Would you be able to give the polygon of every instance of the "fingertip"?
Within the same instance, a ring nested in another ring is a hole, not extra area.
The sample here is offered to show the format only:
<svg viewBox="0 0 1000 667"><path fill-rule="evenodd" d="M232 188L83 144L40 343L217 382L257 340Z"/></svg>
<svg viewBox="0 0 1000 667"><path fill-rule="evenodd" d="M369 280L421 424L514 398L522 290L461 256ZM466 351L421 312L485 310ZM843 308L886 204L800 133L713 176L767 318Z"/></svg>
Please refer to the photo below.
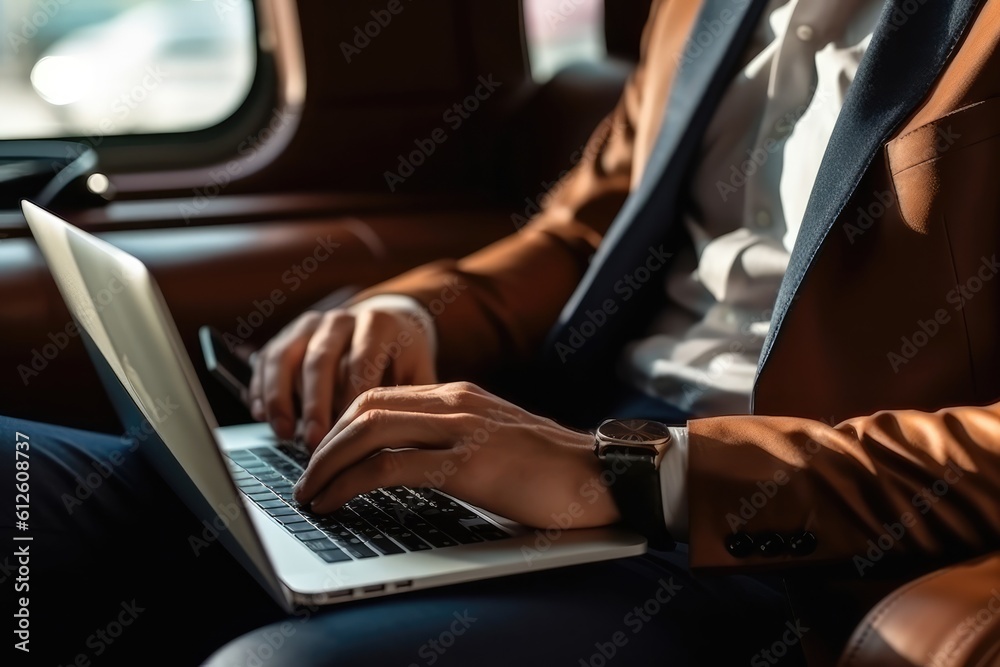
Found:
<svg viewBox="0 0 1000 667"><path fill-rule="evenodd" d="M310 450L314 451L321 443L327 432L321 423L316 420L312 419L307 422L304 431L304 438L306 443Z"/></svg>
<svg viewBox="0 0 1000 667"><path fill-rule="evenodd" d="M306 503L306 497L303 491L303 485L300 480L293 488L293 497L296 503L304 506Z"/></svg>
<svg viewBox="0 0 1000 667"><path fill-rule="evenodd" d="M274 418L271 422L272 428L280 440L288 440L294 438L294 423L289 419L283 416Z"/></svg>
<svg viewBox="0 0 1000 667"><path fill-rule="evenodd" d="M315 499L310 505L311 511L317 514L328 514L333 512L342 507L345 504L342 502L338 502L323 498L324 499Z"/></svg>

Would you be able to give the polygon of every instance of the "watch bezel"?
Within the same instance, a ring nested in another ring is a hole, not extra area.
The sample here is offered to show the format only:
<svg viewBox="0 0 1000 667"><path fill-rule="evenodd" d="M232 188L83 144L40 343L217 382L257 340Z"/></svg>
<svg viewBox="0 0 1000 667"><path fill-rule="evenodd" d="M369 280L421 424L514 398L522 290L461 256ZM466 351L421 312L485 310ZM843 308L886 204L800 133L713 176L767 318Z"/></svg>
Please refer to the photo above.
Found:
<svg viewBox="0 0 1000 667"><path fill-rule="evenodd" d="M617 454L629 456L650 456L655 458L668 447L671 441L671 437L668 425L653 420L641 419L630 419L626 420L608 419L601 423L595 431L595 452L599 457L603 458L609 454ZM664 434L660 437L655 437L643 442L622 439L606 433L605 427L610 424L620 424L625 422L644 422L662 427Z"/></svg>

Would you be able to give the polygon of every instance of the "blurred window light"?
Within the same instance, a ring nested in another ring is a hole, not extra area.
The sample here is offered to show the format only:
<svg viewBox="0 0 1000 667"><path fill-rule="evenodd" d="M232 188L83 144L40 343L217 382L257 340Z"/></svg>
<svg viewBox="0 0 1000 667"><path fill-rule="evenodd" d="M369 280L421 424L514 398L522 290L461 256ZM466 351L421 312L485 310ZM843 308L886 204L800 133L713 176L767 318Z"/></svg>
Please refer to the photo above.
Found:
<svg viewBox="0 0 1000 667"><path fill-rule="evenodd" d="M606 55L603 21L604 0L522 0L528 49L533 78L539 82L544 82L566 65L581 61L597 61L603 59Z"/></svg>
<svg viewBox="0 0 1000 667"><path fill-rule="evenodd" d="M0 4L0 132L0 139L84 137L193 131L214 126L232 115L246 100L257 69L257 42L252 0L3 0Z"/></svg>

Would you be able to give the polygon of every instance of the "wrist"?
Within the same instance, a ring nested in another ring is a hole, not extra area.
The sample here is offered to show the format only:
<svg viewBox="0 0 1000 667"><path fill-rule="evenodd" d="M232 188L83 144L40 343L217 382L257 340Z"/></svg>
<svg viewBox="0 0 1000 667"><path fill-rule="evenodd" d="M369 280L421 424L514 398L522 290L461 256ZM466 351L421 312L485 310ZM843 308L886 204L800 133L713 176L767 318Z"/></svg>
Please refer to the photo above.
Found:
<svg viewBox="0 0 1000 667"><path fill-rule="evenodd" d="M425 336L432 358L436 358L438 343L437 333L433 316L419 300L408 295L400 294L379 294L362 300L351 305L350 310L356 313L374 309L403 313L409 318L415 331Z"/></svg>
<svg viewBox="0 0 1000 667"><path fill-rule="evenodd" d="M613 420L602 422L595 434L594 451L603 468L602 480L609 488L624 525L644 535L652 548L663 550L671 549L675 542L666 527L660 477L658 469L674 444L670 426L657 422L639 419Z"/></svg>

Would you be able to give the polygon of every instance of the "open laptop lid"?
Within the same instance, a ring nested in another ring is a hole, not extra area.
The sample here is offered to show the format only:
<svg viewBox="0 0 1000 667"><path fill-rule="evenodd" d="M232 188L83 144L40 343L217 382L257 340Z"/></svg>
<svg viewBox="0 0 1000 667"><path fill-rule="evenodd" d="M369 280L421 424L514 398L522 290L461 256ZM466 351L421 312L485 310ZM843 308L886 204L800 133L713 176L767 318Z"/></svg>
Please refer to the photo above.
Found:
<svg viewBox="0 0 1000 667"><path fill-rule="evenodd" d="M212 430L217 424L159 289L141 261L27 201L22 201L22 211L103 381L128 432L139 440L139 448L198 518L204 521L205 530L188 537L194 551L218 538L286 610L293 606L289 590L279 582L231 478Z"/></svg>

